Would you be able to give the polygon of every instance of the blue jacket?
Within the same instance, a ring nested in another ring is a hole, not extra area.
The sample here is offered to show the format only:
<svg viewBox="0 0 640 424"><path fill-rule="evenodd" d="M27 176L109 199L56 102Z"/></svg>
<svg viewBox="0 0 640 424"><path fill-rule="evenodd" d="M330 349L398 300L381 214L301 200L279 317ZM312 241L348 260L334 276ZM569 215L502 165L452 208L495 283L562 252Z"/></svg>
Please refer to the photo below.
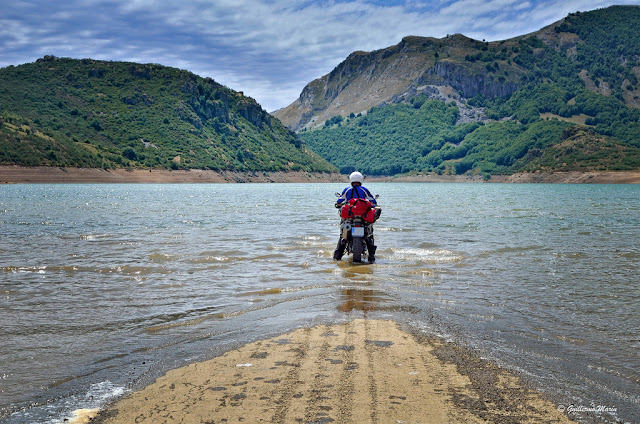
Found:
<svg viewBox="0 0 640 424"><path fill-rule="evenodd" d="M371 202L373 206L377 206L377 202L375 198L371 194L368 189L362 186L352 186L344 189L337 201L337 203L343 203L353 198L360 198L365 199Z"/></svg>

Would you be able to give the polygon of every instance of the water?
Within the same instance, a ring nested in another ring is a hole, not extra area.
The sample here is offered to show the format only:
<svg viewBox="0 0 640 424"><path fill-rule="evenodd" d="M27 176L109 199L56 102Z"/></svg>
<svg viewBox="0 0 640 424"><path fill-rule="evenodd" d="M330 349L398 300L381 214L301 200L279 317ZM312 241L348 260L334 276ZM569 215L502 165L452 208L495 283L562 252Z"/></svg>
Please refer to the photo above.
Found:
<svg viewBox="0 0 640 424"><path fill-rule="evenodd" d="M333 195L343 184L159 185L0 185L0 421L9 423L62 422L76 409L97 407L128 390L139 388L168 369L214 356L243 344L304 326L343 322L362 317L394 319L417 330L476 349L479 354L517 372L560 404L586 408L605 406L607 412L572 414L584 422L640 422L640 283L640 185L372 184L367 187L381 195L382 219L376 224L377 264L358 265L330 260L339 230Z"/></svg>

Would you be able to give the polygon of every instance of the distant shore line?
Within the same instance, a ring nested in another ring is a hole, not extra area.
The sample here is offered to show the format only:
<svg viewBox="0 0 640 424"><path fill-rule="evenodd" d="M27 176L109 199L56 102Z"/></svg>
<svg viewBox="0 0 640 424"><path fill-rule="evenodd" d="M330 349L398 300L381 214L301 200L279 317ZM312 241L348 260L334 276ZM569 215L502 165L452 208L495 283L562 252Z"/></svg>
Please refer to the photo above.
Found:
<svg viewBox="0 0 640 424"><path fill-rule="evenodd" d="M347 176L336 173L314 173L301 171L283 172L254 171L246 172L202 170L195 169L189 170L127 169L73 168L38 166L32 167L12 165L0 165L0 184L59 183L332 183L345 183ZM587 172L527 173L493 176L485 181L482 176L450 175L367 176L366 182L388 182L483 183L589 183L636 184L640 183L640 171L593 171Z"/></svg>

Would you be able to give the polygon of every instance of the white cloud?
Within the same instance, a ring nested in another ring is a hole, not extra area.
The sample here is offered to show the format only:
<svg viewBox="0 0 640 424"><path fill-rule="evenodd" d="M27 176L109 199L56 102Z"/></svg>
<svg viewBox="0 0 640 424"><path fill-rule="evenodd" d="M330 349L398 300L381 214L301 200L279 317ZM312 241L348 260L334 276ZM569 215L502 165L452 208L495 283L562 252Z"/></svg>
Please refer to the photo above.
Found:
<svg viewBox="0 0 640 424"><path fill-rule="evenodd" d="M14 49L29 45L28 29L24 27L21 22L14 20L4 20L0 19L0 43L0 47L2 50L9 49Z"/></svg>

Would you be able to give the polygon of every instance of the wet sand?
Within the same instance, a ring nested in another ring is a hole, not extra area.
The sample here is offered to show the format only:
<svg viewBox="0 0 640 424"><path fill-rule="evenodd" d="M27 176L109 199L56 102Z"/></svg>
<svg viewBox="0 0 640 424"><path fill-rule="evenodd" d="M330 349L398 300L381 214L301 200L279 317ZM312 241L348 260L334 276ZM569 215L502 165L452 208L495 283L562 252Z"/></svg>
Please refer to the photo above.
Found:
<svg viewBox="0 0 640 424"><path fill-rule="evenodd" d="M90 168L28 167L11 165L0 165L0 184L29 183L253 183L308 183L347 182L347 176L333 173L283 172L242 172L202 170L181 170L115 169L109 170ZM492 176L487 182L479 175L442 175L432 174L426 175L384 176L368 176L366 182L415 182L454 183L458 182L519 183L640 183L640 171L619 172L607 171L591 172L523 173L506 176Z"/></svg>
<svg viewBox="0 0 640 424"><path fill-rule="evenodd" d="M527 388L514 376L465 350L439 340L416 336L402 330L392 321L360 319L345 324L301 329L278 337L249 344L214 359L171 371L141 391L136 392L105 409L88 422L95 423L257 423L481 423L568 423L573 422L558 411L556 405L541 394ZM83 411L75 422L86 422L92 414Z"/></svg>

